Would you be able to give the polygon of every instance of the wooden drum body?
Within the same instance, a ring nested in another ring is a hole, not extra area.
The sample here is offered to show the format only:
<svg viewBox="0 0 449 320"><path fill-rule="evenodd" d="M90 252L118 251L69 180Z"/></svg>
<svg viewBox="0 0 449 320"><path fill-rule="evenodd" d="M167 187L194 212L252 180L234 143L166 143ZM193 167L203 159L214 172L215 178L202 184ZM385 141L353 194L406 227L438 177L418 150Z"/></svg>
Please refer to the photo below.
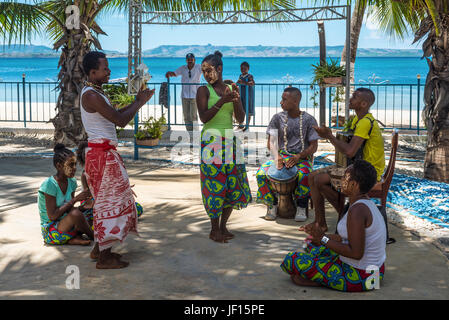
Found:
<svg viewBox="0 0 449 320"><path fill-rule="evenodd" d="M278 194L278 210L277 214L282 218L293 218L296 213L296 207L293 198L293 194L297 186L297 177L295 176L289 180L285 181L279 181L272 178L268 176L271 183L272 187Z"/></svg>

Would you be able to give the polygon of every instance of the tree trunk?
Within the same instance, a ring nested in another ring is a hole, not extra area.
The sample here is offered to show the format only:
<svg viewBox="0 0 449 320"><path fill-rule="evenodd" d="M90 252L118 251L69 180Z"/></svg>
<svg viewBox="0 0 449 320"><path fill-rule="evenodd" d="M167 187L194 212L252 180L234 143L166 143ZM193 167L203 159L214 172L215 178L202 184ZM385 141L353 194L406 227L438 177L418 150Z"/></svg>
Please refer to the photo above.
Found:
<svg viewBox="0 0 449 320"><path fill-rule="evenodd" d="M364 15L366 10L366 6L357 1L354 8L351 18L351 25L350 48L351 55L350 58L350 82L354 84L354 69L358 45L361 29L363 22ZM339 118L338 123L339 127L344 125L345 117L345 89L339 91L341 96L338 102L338 116ZM337 105L334 101L332 111L332 123L336 124ZM342 53L340 65L345 67L346 63L346 42Z"/></svg>
<svg viewBox="0 0 449 320"><path fill-rule="evenodd" d="M51 120L55 126L54 137L55 143L62 143L68 146L73 146L77 145L79 141L85 140L87 136L84 130L81 119L79 97L82 88L82 84L85 78L81 68L84 55L90 51L86 41L83 41L83 31L79 30L79 32L74 33L71 39L71 48L66 43L62 48L60 60L61 69L58 76L60 93L58 99L56 107L58 111L57 115Z"/></svg>
<svg viewBox="0 0 449 320"><path fill-rule="evenodd" d="M424 57L426 57L429 66L429 70L426 81L424 97L425 107L423 114L423 118L427 128L427 144L424 168L424 177L431 180L439 181L449 183L449 14L445 14L441 13L439 17L440 35L436 35L435 27L433 26L428 35L427 39L423 44ZM429 22L424 19L423 24ZM432 59L427 58L432 55Z"/></svg>
<svg viewBox="0 0 449 320"><path fill-rule="evenodd" d="M93 36L92 31L98 34L105 34L98 25L94 21L97 11L101 9L97 2L89 3L85 0L78 0L74 4L87 10L80 13L80 28L71 30L65 29L65 35L54 44L55 51L62 46L62 51L58 67L61 67L58 77L60 92L56 106L58 112L56 116L51 120L55 127L54 136L55 143L62 143L68 146L76 146L81 141L87 139L87 135L82 124L80 109L80 95L86 77L82 69L82 65L83 57L89 52L91 47L101 50L101 46L97 38ZM85 1L83 6L80 5L80 1Z"/></svg>

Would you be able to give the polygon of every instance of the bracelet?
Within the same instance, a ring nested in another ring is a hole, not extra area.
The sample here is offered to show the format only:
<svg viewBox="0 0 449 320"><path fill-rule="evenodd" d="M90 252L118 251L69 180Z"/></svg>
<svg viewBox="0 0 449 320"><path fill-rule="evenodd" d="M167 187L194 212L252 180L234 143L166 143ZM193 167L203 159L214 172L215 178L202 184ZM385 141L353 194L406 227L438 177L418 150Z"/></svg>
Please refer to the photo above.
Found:
<svg viewBox="0 0 449 320"><path fill-rule="evenodd" d="M211 108L214 108L218 110L219 112L220 108L216 106L216 104Z"/></svg>

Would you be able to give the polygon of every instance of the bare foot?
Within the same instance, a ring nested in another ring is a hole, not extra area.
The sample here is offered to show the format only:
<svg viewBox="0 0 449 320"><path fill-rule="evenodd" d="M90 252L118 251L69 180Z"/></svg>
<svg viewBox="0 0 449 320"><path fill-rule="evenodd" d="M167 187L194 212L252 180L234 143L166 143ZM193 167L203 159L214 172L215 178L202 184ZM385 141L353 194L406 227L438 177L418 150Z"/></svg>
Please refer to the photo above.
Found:
<svg viewBox="0 0 449 320"><path fill-rule="evenodd" d="M67 244L72 245L76 245L87 246L91 244L91 242L90 240L86 240L78 236L73 237L75 238L70 239L67 243Z"/></svg>
<svg viewBox="0 0 449 320"><path fill-rule="evenodd" d="M107 257L103 257L97 261L96 266L97 269L119 269L128 267L130 262L122 261L113 254L111 252Z"/></svg>
<svg viewBox="0 0 449 320"><path fill-rule="evenodd" d="M90 258L93 260L97 260L99 258L100 252L99 248L98 243L96 243L93 249L90 254ZM123 256L117 253L112 253L111 251L111 254L115 257L119 259Z"/></svg>
<svg viewBox="0 0 449 320"><path fill-rule="evenodd" d="M222 235L226 238L224 239L228 240L232 239L236 236L230 232L225 228L226 229L222 229L221 231Z"/></svg>
<svg viewBox="0 0 449 320"><path fill-rule="evenodd" d="M292 282L299 286L306 286L319 287L320 285L320 284L311 280L305 279L299 275L293 274L291 277Z"/></svg>
<svg viewBox="0 0 449 320"><path fill-rule="evenodd" d="M225 243L227 243L228 242L226 238L221 232L222 231L218 230L216 231L211 231L209 237L212 240L216 242Z"/></svg>

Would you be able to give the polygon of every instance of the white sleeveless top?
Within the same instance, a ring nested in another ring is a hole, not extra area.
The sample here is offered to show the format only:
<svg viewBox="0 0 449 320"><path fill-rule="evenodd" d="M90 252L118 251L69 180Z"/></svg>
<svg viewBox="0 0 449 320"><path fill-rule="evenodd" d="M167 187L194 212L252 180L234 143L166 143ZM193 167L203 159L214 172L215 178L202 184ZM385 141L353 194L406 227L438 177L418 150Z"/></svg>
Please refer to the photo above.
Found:
<svg viewBox="0 0 449 320"><path fill-rule="evenodd" d="M384 219L374 202L370 200L366 200L362 199L355 202L352 206L358 203L362 203L369 208L372 216L372 224L367 228L365 228L365 246L363 258L359 260L357 260L345 257L340 255L340 260L358 269L366 270L368 266L376 266L380 268L386 259L386 228ZM348 211L337 225L338 234L342 237L344 243L348 243L347 221Z"/></svg>
<svg viewBox="0 0 449 320"><path fill-rule="evenodd" d="M107 97L102 94L91 87L87 86L82 89L80 97L80 103L81 117L83 125L87 133L88 137L88 142L97 139L108 139L114 142L118 142L115 124L105 118L98 112L92 113L87 112L84 108L82 104L82 97L84 93L90 90L93 90L102 96L109 106L110 105L112 107Z"/></svg>

